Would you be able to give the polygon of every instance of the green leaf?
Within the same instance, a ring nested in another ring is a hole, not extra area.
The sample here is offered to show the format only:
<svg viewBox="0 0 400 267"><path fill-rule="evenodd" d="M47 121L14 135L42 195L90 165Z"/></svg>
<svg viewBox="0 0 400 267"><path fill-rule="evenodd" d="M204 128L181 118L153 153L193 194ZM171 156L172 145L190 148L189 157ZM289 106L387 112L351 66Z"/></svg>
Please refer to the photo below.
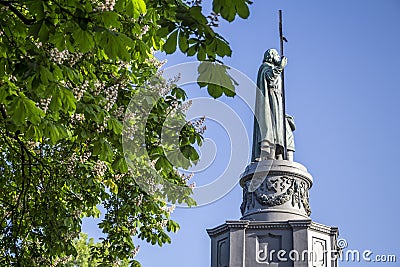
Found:
<svg viewBox="0 0 400 267"><path fill-rule="evenodd" d="M49 82L54 80L53 74L52 74L48 68L44 67L41 66L39 69L39 74L41 82L45 85L47 85Z"/></svg>
<svg viewBox="0 0 400 267"><path fill-rule="evenodd" d="M41 42L44 43L46 43L49 39L49 30L45 22L43 20L43 23L42 23L39 31L38 34L39 37Z"/></svg>
<svg viewBox="0 0 400 267"><path fill-rule="evenodd" d="M177 40L178 30L176 30L170 34L166 42L163 47L164 51L168 54L171 54L175 52L176 50L177 44Z"/></svg>
<svg viewBox="0 0 400 267"><path fill-rule="evenodd" d="M206 58L206 52L204 47L202 46L201 45L198 51L197 58L200 61L204 61Z"/></svg>
<svg viewBox="0 0 400 267"><path fill-rule="evenodd" d="M114 161L112 165L112 168L117 171L120 171L122 173L126 173L128 170L128 165L127 165L124 157L118 156Z"/></svg>
<svg viewBox="0 0 400 267"><path fill-rule="evenodd" d="M123 126L121 122L114 118L110 118L107 123L108 127L108 129L112 130L114 133L118 135L121 134Z"/></svg>
<svg viewBox="0 0 400 267"><path fill-rule="evenodd" d="M88 31L82 30L79 26L72 34L74 38L77 47L82 53L86 53L89 52L94 46L94 42L93 37Z"/></svg>
<svg viewBox="0 0 400 267"><path fill-rule="evenodd" d="M63 126L57 125L50 122L47 122L44 127L44 135L45 137L50 138L51 143L54 144L58 141L69 136L67 132L64 128Z"/></svg>
<svg viewBox="0 0 400 267"><path fill-rule="evenodd" d="M93 151L94 154L99 156L99 159L104 161L111 162L113 157L113 151L111 145L106 141L102 139L103 140L99 141L95 142L95 143Z"/></svg>
<svg viewBox="0 0 400 267"><path fill-rule="evenodd" d="M156 170L160 170L162 169L167 170L171 170L172 168L172 166L170 162L163 156L161 156L161 158L160 156L156 162L155 167Z"/></svg>
<svg viewBox="0 0 400 267"><path fill-rule="evenodd" d="M187 37L182 30L181 32L180 30L179 35L179 46L180 50L184 53L188 50L189 44L188 46L188 41Z"/></svg>
<svg viewBox="0 0 400 267"><path fill-rule="evenodd" d="M51 35L49 38L49 42L55 45L58 50L61 51L65 50L65 42L66 42L64 34L65 33L57 32L56 33Z"/></svg>
<svg viewBox="0 0 400 267"><path fill-rule="evenodd" d="M223 90L220 86L213 84L209 84L207 90L210 95L215 98L219 98L223 94Z"/></svg>
<svg viewBox="0 0 400 267"><path fill-rule="evenodd" d="M220 56L222 57L227 56L231 56L232 52L231 48L230 48L228 43L225 41L218 38L215 38L216 44L216 53Z"/></svg>
<svg viewBox="0 0 400 267"><path fill-rule="evenodd" d="M225 19L230 22L232 22L235 18L235 17L237 13L241 18L247 18L249 15L248 4L252 3L251 2L247 0L216 0L218 1L213 1L213 11L218 14L219 13Z"/></svg>
<svg viewBox="0 0 400 267"><path fill-rule="evenodd" d="M30 124L26 133L27 138L31 138L35 141L39 141L42 137L43 133L42 128L41 126L37 126L32 124Z"/></svg>
<svg viewBox="0 0 400 267"><path fill-rule="evenodd" d="M101 13L101 18L104 24L104 27L108 28L112 27L114 28L118 28L122 25L121 24L119 20L119 17L117 13L112 11L105 11Z"/></svg>
<svg viewBox="0 0 400 267"><path fill-rule="evenodd" d="M207 20L205 16L202 13L202 7L200 6L192 6L189 10L189 12L198 22L203 24L207 24Z"/></svg>
<svg viewBox="0 0 400 267"><path fill-rule="evenodd" d="M236 9L237 13L241 18L245 19L249 17L250 13L249 8L246 3L246 1L238 0L236 0Z"/></svg>
<svg viewBox="0 0 400 267"><path fill-rule="evenodd" d="M180 148L180 149L183 155L188 159L192 161L195 161L199 159L199 156L197 152L193 147L189 145L186 145Z"/></svg>
<svg viewBox="0 0 400 267"><path fill-rule="evenodd" d="M33 124L38 125L41 121L41 117L44 117L44 113L41 109L37 107L35 102L29 99L23 94L19 93L19 95L13 98L8 107L13 122L18 126L25 125L27 121L31 122Z"/></svg>
<svg viewBox="0 0 400 267"><path fill-rule="evenodd" d="M146 7L144 0L127 0L126 6L125 7L125 11L126 13L134 18L140 18L138 17L142 14L145 14L147 10ZM120 2L124 2L122 1L117 1Z"/></svg>

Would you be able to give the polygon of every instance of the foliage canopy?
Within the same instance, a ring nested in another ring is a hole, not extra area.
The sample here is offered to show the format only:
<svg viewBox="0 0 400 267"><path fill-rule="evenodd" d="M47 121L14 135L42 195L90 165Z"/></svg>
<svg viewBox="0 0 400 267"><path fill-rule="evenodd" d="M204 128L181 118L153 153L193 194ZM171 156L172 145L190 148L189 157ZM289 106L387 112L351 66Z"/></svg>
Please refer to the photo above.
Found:
<svg viewBox="0 0 400 267"><path fill-rule="evenodd" d="M194 201L190 197L191 189L175 166L168 161L159 142L163 122L167 114L187 98L182 89L170 85L166 93L158 100L146 122L145 146L152 162L147 161L140 155L131 155L138 164L137 172L129 171L122 146L123 117L130 100L145 89L141 86L163 65L154 56L154 51L163 51L170 55L178 49L184 54L213 62L232 53L227 41L214 31L219 16L230 22L237 16L245 19L249 14L249 0L213 0L213 14L206 16L199 1L185 2L177 0L16 0L12 1L0 1L0 172L0 265L35 266L86 265L77 261L77 241L83 217L99 217L98 205L103 205L106 211L105 217L99 225L106 237L98 245L89 244L91 260L101 266L111 266L116 263L128 263L134 266L140 264L133 259L137 249L131 237L137 236L159 246L171 241L166 232L178 230L178 224L170 219L166 200L194 205ZM158 198L145 192L135 183L135 176L139 176L153 168L162 178L187 189L177 195L165 189ZM193 145L202 143L201 131L191 124L187 124L179 130L180 149L191 165L198 157ZM210 94L215 97L234 94L219 87L200 84L207 87Z"/></svg>

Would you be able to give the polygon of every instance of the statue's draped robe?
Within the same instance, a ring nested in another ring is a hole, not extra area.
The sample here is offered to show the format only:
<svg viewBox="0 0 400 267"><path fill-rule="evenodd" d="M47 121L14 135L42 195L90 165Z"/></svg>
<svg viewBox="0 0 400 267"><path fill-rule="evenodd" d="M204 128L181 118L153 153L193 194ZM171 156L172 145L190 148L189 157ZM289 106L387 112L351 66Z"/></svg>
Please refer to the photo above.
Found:
<svg viewBox="0 0 400 267"><path fill-rule="evenodd" d="M254 128L253 137L253 142L252 161L260 157L260 146L261 142L268 142L270 146L277 146L284 147L283 124L282 88L281 76L282 68L276 66L268 62L263 62L258 71L256 96ZM286 132L288 149L294 151L293 134L286 118Z"/></svg>

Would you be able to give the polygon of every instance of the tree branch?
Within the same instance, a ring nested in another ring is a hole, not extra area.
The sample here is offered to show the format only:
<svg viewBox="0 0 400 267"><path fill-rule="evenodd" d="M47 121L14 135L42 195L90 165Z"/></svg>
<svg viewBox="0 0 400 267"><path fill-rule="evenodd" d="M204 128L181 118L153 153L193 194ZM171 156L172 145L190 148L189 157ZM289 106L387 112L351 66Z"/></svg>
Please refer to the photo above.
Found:
<svg viewBox="0 0 400 267"><path fill-rule="evenodd" d="M36 22L36 19L31 19L27 18L16 8L11 4L16 2L14 1L0 1L0 4L8 7L10 11L12 11L23 23L27 25L31 25Z"/></svg>

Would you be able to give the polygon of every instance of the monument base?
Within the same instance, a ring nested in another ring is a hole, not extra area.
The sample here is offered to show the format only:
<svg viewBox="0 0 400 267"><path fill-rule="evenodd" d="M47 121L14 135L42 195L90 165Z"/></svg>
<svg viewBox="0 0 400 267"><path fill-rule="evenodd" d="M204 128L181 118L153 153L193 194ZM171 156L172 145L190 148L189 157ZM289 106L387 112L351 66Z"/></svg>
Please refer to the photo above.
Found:
<svg viewBox="0 0 400 267"><path fill-rule="evenodd" d="M206 230L211 238L211 267L259 267L263 266L280 267L337 267L337 251L336 242L338 234L338 228L334 227L330 227L316 223L310 220L292 220L279 222L238 220L239 221L226 221L226 223L215 228Z"/></svg>
<svg viewBox="0 0 400 267"><path fill-rule="evenodd" d="M312 185L313 180L311 175L303 165L295 162L284 160L263 160L265 161L255 162L248 165L240 178L240 184L243 189L243 201L241 207L242 216L241 220L251 220L275 222L294 220L310 220L309 216L311 212L309 205L309 194L308 192Z"/></svg>

